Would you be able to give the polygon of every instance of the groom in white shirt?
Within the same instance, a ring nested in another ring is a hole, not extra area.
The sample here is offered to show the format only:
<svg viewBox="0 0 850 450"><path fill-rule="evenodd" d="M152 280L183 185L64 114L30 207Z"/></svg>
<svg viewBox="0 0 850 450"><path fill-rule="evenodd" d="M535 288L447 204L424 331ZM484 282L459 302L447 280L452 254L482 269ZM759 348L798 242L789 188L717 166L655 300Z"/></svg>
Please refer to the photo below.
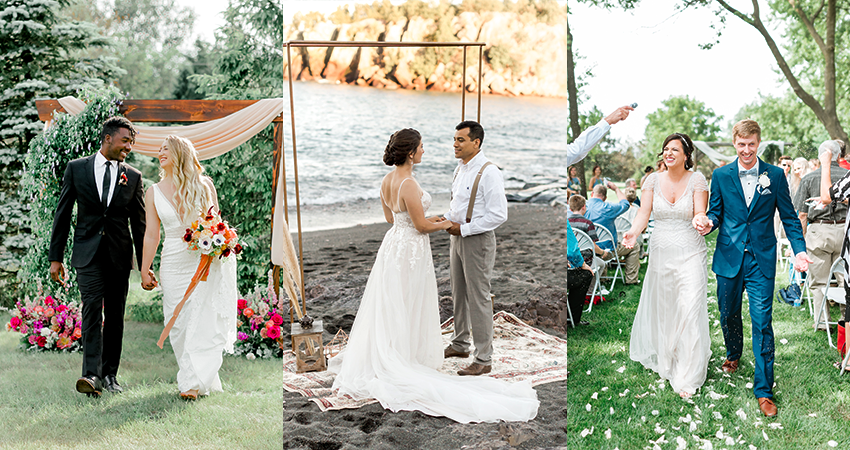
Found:
<svg viewBox="0 0 850 450"><path fill-rule="evenodd" d="M496 242L494 230L507 220L507 204L501 172L496 165L491 163L480 150L484 137L483 127L475 121L465 121L457 125L453 145L456 158L460 160L454 174L450 209L445 218L452 221L452 226L446 231L450 233L450 253L451 281L454 315L454 331L451 345L444 350L444 357L468 357L470 350L470 333L475 347L473 364L457 372L461 375L481 375L491 372L491 364L493 333L493 313L490 295L490 282L495 262Z"/></svg>

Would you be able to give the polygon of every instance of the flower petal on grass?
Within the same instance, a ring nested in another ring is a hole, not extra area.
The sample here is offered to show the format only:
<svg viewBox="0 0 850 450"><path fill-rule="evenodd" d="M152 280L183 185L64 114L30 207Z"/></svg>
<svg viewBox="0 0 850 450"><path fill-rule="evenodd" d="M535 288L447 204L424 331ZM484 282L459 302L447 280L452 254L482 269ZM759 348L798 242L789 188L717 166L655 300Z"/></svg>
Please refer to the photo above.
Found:
<svg viewBox="0 0 850 450"><path fill-rule="evenodd" d="M713 412L712 413L713 417L718 420L722 420L722 414L719 412L715 411Z"/></svg>
<svg viewBox="0 0 850 450"><path fill-rule="evenodd" d="M592 425L591 429L584 429L581 433L581 437L583 438L589 435L593 434L594 427Z"/></svg>
<svg viewBox="0 0 850 450"><path fill-rule="evenodd" d="M743 420L747 420L747 416L745 412L741 409L739 409L736 411L736 415Z"/></svg>
<svg viewBox="0 0 850 450"><path fill-rule="evenodd" d="M765 431L763 429L762 431L763 437L765 441L769 440L769 439Z"/></svg>
<svg viewBox="0 0 850 450"><path fill-rule="evenodd" d="M619 394L620 397L624 397L631 391L627 388L626 387L625 391Z"/></svg>
<svg viewBox="0 0 850 450"><path fill-rule="evenodd" d="M651 412L653 416L657 416L659 415L659 411L657 410L652 410Z"/></svg>
<svg viewBox="0 0 850 450"><path fill-rule="evenodd" d="M592 408L590 404L589 403L585 405L587 406L585 407L587 412L590 412Z"/></svg>
<svg viewBox="0 0 850 450"><path fill-rule="evenodd" d="M827 444L829 447L833 447L833 448L838 446L838 444L835 440L831 440L827 442Z"/></svg>
<svg viewBox="0 0 850 450"><path fill-rule="evenodd" d="M780 338L780 343L782 343L784 345L788 343L788 340L784 338L782 338L781 340Z"/></svg>
<svg viewBox="0 0 850 450"><path fill-rule="evenodd" d="M749 382L746 384L746 388L748 389L752 389L753 387L753 383Z"/></svg>
<svg viewBox="0 0 850 450"><path fill-rule="evenodd" d="M598 392L594 392L591 396L591 399L595 399L594 400L598 399Z"/></svg>
<svg viewBox="0 0 850 450"><path fill-rule="evenodd" d="M728 397L728 395L722 394L720 394L714 391L710 391L708 395L711 399L715 400L724 399Z"/></svg>
<svg viewBox="0 0 850 450"><path fill-rule="evenodd" d="M610 428L605 431L605 438L607 439L611 439L612 437L612 432Z"/></svg>
<svg viewBox="0 0 850 450"><path fill-rule="evenodd" d="M676 438L677 446L677 450L685 449L687 446L687 442L683 437L679 436Z"/></svg>
<svg viewBox="0 0 850 450"><path fill-rule="evenodd" d="M617 372L622 373L626 370L626 367L625 366L621 366L621 367L617 369Z"/></svg>
<svg viewBox="0 0 850 450"><path fill-rule="evenodd" d="M609 414L612 415L615 413L615 412L613 408L614 407L609 407Z"/></svg>
<svg viewBox="0 0 850 450"><path fill-rule="evenodd" d="M768 427L772 429L784 429L781 423L776 422L778 423L772 423L768 424Z"/></svg>

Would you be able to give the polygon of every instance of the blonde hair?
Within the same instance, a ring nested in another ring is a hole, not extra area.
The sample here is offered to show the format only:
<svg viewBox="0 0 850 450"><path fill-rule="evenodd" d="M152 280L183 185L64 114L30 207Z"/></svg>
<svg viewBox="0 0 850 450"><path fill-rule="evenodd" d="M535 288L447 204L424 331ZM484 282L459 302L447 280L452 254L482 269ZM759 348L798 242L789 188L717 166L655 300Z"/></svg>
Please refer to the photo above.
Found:
<svg viewBox="0 0 850 450"><path fill-rule="evenodd" d="M172 174L175 191L173 200L179 215L185 223L189 223L207 211L213 204L212 193L209 186L202 180L204 169L199 162L195 148L189 140L175 135L169 135L163 144L167 145L172 163ZM159 176L163 177L165 172L161 171Z"/></svg>
<svg viewBox="0 0 850 450"><path fill-rule="evenodd" d="M740 121L733 126L733 134L732 138L734 143L737 137L746 138L752 136L756 136L760 142L761 138L761 129L757 122L751 119L745 119Z"/></svg>

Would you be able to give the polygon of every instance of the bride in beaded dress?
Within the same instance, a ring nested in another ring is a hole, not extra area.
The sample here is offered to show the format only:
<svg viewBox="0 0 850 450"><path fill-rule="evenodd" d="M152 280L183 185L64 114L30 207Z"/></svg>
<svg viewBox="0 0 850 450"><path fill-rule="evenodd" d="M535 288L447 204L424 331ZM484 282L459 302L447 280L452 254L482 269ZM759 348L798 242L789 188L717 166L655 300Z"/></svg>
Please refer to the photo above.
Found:
<svg viewBox="0 0 850 450"><path fill-rule="evenodd" d="M633 247L637 237L646 226L651 212L654 216L654 229L649 245L649 260L638 307L631 332L630 357L669 381L672 388L684 398L692 396L705 381L711 352L707 306L707 249L704 238L692 227L693 216L705 214L708 197L706 180L701 173L688 171L693 165L692 155L694 147L689 137L679 132L665 138L661 155L667 167L667 172L650 174L642 186L641 207L630 230L624 234L624 246Z"/></svg>
<svg viewBox="0 0 850 450"><path fill-rule="evenodd" d="M381 182L381 199L386 220L393 225L385 236L370 275L345 349L329 361L329 371L337 374L332 388L358 399L375 398L386 408L395 412L402 410L416 410L432 416L444 416L459 422L527 421L535 417L539 403L530 382L511 383L486 377L460 377L438 372L443 362L443 347L439 319L437 287L428 233L448 229L452 222L439 217L426 218L425 213L431 205L431 196L422 190L413 177L413 165L420 162L424 153L420 134L414 129L403 129L393 134L385 150L384 163L396 167Z"/></svg>

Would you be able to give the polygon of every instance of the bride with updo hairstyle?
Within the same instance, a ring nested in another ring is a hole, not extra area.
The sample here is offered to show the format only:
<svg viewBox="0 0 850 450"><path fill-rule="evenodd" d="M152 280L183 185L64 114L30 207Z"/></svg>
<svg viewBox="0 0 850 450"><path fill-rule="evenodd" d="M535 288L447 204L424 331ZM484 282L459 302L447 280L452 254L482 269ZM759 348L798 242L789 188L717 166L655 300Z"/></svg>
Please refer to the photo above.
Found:
<svg viewBox="0 0 850 450"><path fill-rule="evenodd" d="M526 398L516 399L516 386L488 377L464 380L438 371L443 361L443 347L440 328L437 286L428 233L448 229L453 222L440 217L426 218L425 214L431 204L431 196L420 187L413 175L413 166L421 162L424 152L421 135L417 130L407 128L393 133L384 151L383 162L394 168L382 179L380 196L385 218L392 226L385 235L366 285L347 345L338 355L330 359L327 370L337 374L332 387L357 399L377 399L383 407L392 411L415 410L431 415L444 416L462 423L505 420L528 420L537 409L536 395L528 382Z"/></svg>

